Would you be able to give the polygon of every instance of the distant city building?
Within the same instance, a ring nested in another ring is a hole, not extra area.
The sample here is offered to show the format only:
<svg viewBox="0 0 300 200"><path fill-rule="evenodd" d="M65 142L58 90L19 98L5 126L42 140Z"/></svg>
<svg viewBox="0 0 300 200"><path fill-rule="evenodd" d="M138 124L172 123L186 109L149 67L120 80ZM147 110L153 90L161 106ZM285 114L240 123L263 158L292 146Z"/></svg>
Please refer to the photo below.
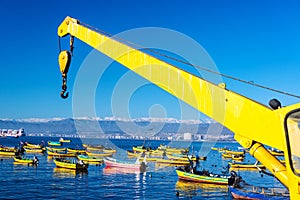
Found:
<svg viewBox="0 0 300 200"><path fill-rule="evenodd" d="M190 133L184 133L183 139L186 140L192 140L192 134Z"/></svg>

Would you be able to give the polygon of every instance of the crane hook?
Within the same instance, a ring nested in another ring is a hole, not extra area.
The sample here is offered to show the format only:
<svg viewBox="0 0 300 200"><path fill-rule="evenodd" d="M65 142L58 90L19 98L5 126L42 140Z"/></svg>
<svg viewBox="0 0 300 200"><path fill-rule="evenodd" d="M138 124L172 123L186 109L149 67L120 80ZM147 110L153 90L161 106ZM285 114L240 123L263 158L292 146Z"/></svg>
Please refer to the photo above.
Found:
<svg viewBox="0 0 300 200"><path fill-rule="evenodd" d="M64 74L62 76L62 90L60 94L61 98L65 99L69 97L68 96L69 92L68 91L65 95L65 93L67 89L67 76L68 75Z"/></svg>
<svg viewBox="0 0 300 200"><path fill-rule="evenodd" d="M71 60L71 53L68 51L61 51L59 55L59 60L58 58L61 74L62 72L62 91L60 95L64 99L68 98L68 93L65 94L65 93L67 89L67 75L69 68Z"/></svg>
<svg viewBox="0 0 300 200"><path fill-rule="evenodd" d="M63 90L63 92L62 90L60 94L61 98L65 99L69 97L68 96L69 92L68 92L65 94L66 91Z"/></svg>

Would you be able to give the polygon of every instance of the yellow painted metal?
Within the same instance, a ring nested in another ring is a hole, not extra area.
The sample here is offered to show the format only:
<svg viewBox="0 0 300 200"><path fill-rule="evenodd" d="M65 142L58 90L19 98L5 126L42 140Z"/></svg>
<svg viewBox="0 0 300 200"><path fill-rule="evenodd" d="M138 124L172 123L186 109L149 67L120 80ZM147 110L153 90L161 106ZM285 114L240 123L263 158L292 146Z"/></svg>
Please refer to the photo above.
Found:
<svg viewBox="0 0 300 200"><path fill-rule="evenodd" d="M67 51L64 51L60 52L58 60L60 68L60 70L63 76L66 76L67 72L68 74L69 65L70 67L71 56L69 52Z"/></svg>
<svg viewBox="0 0 300 200"><path fill-rule="evenodd" d="M235 139L243 146L249 148L256 142L258 142L287 152L284 125L284 119L287 113L293 109L300 108L300 104L285 107L274 110L255 101L233 92L227 89L224 83L217 85L211 83L177 68L165 62L133 48L105 35L101 34L86 27L80 24L78 20L67 17L58 28L58 35L62 37L69 34L79 39L133 71L156 85L171 94L208 116L225 126L235 133ZM300 199L299 189L299 179L290 169L290 165L287 161L287 170L284 166L280 165L280 170L278 171L279 164L276 160L272 159L270 153L258 148L251 154L264 164L272 172L276 172L275 175L293 192L292 197ZM285 153L286 161L288 155Z"/></svg>
<svg viewBox="0 0 300 200"><path fill-rule="evenodd" d="M286 170L286 167L275 157L266 149L265 149L263 145L259 143L256 143L250 148L249 153L259 160L261 160L262 164L268 169L269 169L273 170L271 171L280 181L282 183L285 185L288 185L288 178Z"/></svg>

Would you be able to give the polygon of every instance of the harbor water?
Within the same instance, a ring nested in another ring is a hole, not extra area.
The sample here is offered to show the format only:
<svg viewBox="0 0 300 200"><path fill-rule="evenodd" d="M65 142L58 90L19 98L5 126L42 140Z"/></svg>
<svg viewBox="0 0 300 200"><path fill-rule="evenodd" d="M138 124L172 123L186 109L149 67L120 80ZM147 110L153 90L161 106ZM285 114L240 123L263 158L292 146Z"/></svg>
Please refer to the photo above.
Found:
<svg viewBox="0 0 300 200"><path fill-rule="evenodd" d="M233 199L228 193L227 186L221 186L210 184L204 184L179 181L175 170L176 166L164 166L153 163L148 163L149 166L146 173L131 173L127 171L122 172L106 169L104 165L98 166L94 165L90 165L87 172L77 172L60 168L56 168L52 158L47 156L47 154L36 154L39 160L39 165L35 167L24 164L15 164L12 157L1 157L0 166L0 180L1 184L0 191L0 199L108 199L154 199L158 200L167 199ZM127 159L126 150L132 150L133 146L144 144L146 147L157 148L160 144L169 145L173 147L187 147L193 152L197 151L202 156L207 156L207 161L201 161L201 167L212 172L220 174L225 171L228 164L231 160L223 159L220 153L210 149L211 146L220 147L226 147L235 150L239 147L239 144L232 142L219 142L215 143L201 142L180 142L158 141L124 140L79 139L69 138L73 141L62 146L81 147L82 143L104 145L117 149L116 158L121 159ZM245 181L253 185L269 187L283 187L274 177L260 174L258 170L248 171L236 170L236 172L242 176ZM21 142L28 142L37 144L43 141L58 141L60 138L48 137L26 137L16 138L0 138L0 144L7 146L15 146ZM253 164L256 160L247 154L244 162ZM29 157L35 154L28 154Z"/></svg>

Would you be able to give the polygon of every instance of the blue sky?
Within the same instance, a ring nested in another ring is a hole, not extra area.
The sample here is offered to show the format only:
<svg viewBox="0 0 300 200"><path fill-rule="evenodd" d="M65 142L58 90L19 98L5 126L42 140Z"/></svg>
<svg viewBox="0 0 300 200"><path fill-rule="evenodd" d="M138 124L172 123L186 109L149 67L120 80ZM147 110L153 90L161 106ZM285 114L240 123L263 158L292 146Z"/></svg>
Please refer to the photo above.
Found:
<svg viewBox="0 0 300 200"><path fill-rule="evenodd" d="M75 78L81 64L92 49L88 46L79 41L75 40L75 50L69 74L68 87L71 96L66 100L62 100L59 95L61 88L61 77L57 61L58 51L57 27L66 16L71 16L85 23L114 34L135 28L148 27L159 27L166 28L180 32L192 38L203 46L215 63L218 69L222 73L295 94L300 95L299 73L300 69L300 1L239 1L235 0L213 1L180 1L176 0L130 1L35 1L31 0L23 1L5 0L0 2L1 44L0 54L1 62L0 66L1 80L0 84L1 92L0 103L1 107L0 118L37 118L72 117L72 91ZM181 107L178 100L150 84L146 84L134 92L130 98L128 109L132 118L149 116L182 118L183 109L187 110L184 118L197 119L197 112L187 106ZM111 98L116 83L127 71L124 67L115 65L115 68L109 68L101 80L96 92L96 113L98 117L114 116L111 106ZM291 98L243 84L224 79L229 89L254 99L267 105L269 99L276 97L285 105L299 102L299 99ZM138 77L133 77L135 81L140 81ZM151 108L155 111L153 116Z"/></svg>

